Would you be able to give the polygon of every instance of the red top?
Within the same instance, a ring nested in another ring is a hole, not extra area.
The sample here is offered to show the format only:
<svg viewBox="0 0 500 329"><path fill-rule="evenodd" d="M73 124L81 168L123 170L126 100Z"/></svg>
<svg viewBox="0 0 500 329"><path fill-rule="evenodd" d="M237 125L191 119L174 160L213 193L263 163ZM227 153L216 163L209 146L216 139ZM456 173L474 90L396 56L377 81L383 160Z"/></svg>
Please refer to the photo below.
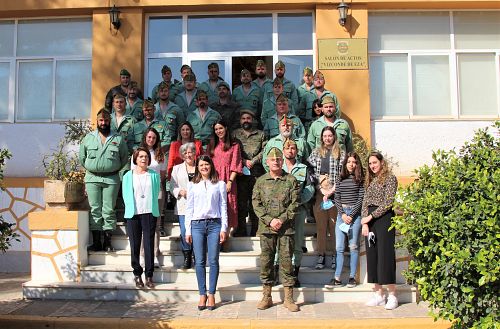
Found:
<svg viewBox="0 0 500 329"><path fill-rule="evenodd" d="M170 146L169 155L167 167L167 179L170 180L171 178L171 174L173 167L174 166L183 162L183 160L179 151L181 146L181 141L175 141L170 144ZM203 154L203 150L202 143L200 140L195 139L194 142L196 150L195 159L199 156Z"/></svg>

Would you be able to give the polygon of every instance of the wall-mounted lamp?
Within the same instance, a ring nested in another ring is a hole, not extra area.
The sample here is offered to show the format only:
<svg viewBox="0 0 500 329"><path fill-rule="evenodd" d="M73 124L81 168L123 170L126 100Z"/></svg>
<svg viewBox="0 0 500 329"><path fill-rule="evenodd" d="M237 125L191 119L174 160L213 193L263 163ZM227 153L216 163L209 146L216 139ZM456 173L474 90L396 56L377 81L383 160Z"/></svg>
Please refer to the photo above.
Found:
<svg viewBox="0 0 500 329"><path fill-rule="evenodd" d="M339 23L341 26L345 26L346 20L347 20L348 10L350 7L349 5L342 0L338 5L337 8L339 12Z"/></svg>
<svg viewBox="0 0 500 329"><path fill-rule="evenodd" d="M113 7L109 10L110 22L117 31L120 28L121 24L119 16L120 15L120 11L114 4Z"/></svg>

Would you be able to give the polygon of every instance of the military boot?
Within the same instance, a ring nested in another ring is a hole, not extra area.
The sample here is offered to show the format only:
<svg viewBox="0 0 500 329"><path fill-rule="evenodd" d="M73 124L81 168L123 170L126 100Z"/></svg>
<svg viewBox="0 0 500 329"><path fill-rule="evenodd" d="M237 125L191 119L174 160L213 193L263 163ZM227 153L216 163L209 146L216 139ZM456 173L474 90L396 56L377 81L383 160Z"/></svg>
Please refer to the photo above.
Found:
<svg viewBox="0 0 500 329"><path fill-rule="evenodd" d="M288 310L292 312L296 312L300 310L299 309L298 305L295 304L293 298L293 287L284 287L284 290L285 296L283 304Z"/></svg>
<svg viewBox="0 0 500 329"><path fill-rule="evenodd" d="M88 247L88 251L94 251L94 252L98 251L102 251L103 249L101 241L101 231L95 230L92 231L92 236L93 244Z"/></svg>
<svg viewBox="0 0 500 329"><path fill-rule="evenodd" d="M111 230L106 230L105 232L104 230L104 235L103 250L107 252L114 252L115 250L112 246L111 242L112 232Z"/></svg>
<svg viewBox="0 0 500 329"><path fill-rule="evenodd" d="M275 286L279 285L279 265L274 265L274 277L273 286Z"/></svg>
<svg viewBox="0 0 500 329"><path fill-rule="evenodd" d="M273 286L265 284L267 285L263 285L263 295L262 299L258 304L256 309L263 310L267 309L273 306L272 296L271 295L272 287Z"/></svg>

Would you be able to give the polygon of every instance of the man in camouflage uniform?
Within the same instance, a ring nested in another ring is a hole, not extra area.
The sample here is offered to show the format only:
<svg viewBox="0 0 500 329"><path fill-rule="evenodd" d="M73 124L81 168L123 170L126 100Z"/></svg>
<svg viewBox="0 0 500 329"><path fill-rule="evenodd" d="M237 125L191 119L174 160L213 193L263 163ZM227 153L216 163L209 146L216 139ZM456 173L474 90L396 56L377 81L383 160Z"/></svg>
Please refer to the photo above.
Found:
<svg viewBox="0 0 500 329"><path fill-rule="evenodd" d="M141 121L143 118L143 114L142 110L143 100L137 96L140 91L137 82L133 81L129 83L129 88L127 93L125 113L133 117L138 121Z"/></svg>
<svg viewBox="0 0 500 329"><path fill-rule="evenodd" d="M277 148L272 148L267 155L267 164L270 168L269 172L258 178L253 191L252 201L255 213L259 219L258 235L260 236L261 256L260 255L261 267L260 278L263 285L263 297L257 306L258 309L267 309L273 305L271 294L274 276L273 271L274 258L279 245L279 265L285 294L284 305L289 311L295 312L299 310L293 299L293 287L296 280L292 263L292 257L294 249L294 220L298 206L299 190L299 184L293 176L283 171L283 153Z"/></svg>
<svg viewBox="0 0 500 329"><path fill-rule="evenodd" d="M143 104L143 108L144 120L137 122L134 126L134 149L140 146L143 138L144 132L149 128L154 128L159 133L160 137L161 146L164 152L167 152L170 144L169 137L169 133L167 125L164 120L159 120L155 119L155 109L154 105L150 99L146 99Z"/></svg>
<svg viewBox="0 0 500 329"><path fill-rule="evenodd" d="M251 229L250 236L256 236L258 221L252 206L252 192L257 178L261 176L265 171L262 165L262 153L266 144L266 140L263 131L253 128L254 114L252 110L242 109L240 112L240 121L241 128L236 129L233 133L233 138L241 143L241 148L243 165L243 175L237 175L238 215L238 227L234 234L235 237L242 236L247 236L246 225L246 218L248 214L251 225Z"/></svg>

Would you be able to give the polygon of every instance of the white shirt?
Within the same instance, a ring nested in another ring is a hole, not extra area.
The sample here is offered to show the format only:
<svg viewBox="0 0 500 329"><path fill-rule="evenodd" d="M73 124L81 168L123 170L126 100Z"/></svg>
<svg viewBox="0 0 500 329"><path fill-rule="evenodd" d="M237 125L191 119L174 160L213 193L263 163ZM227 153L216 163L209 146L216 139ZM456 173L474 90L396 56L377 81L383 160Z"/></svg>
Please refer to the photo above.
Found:
<svg viewBox="0 0 500 329"><path fill-rule="evenodd" d="M152 191L151 176L148 172L139 175L133 172L133 187L134 195L135 211L135 215L142 214L152 213Z"/></svg>
<svg viewBox="0 0 500 329"><path fill-rule="evenodd" d="M220 218L221 220L221 232L225 232L228 226L227 207L227 198L226 185L223 181L219 181L215 184L213 184L208 180L202 180L195 185L192 181L188 183L187 201L185 219L186 235L191 235L191 221L194 220Z"/></svg>
<svg viewBox="0 0 500 329"><path fill-rule="evenodd" d="M167 159L163 159L165 160L161 163L158 163L155 158L155 152L153 149L149 150L151 157L151 163L148 167L148 168L153 170L159 174L161 178L161 174L160 171L166 171L167 161ZM137 165L133 164L133 156L131 159L131 170L134 170L136 166Z"/></svg>

